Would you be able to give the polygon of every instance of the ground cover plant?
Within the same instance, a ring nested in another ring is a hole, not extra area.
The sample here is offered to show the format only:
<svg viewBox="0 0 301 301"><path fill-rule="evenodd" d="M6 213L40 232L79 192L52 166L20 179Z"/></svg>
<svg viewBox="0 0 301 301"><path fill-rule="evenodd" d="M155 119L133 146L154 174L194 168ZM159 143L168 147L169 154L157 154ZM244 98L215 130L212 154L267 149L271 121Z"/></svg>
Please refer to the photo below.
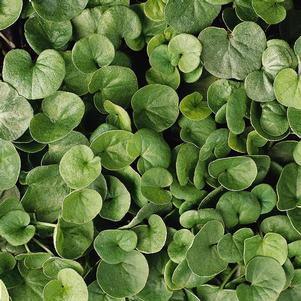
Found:
<svg viewBox="0 0 301 301"><path fill-rule="evenodd" d="M301 1L285 0L155 0L139 1L119 0L0 0L0 301L301 301Z"/></svg>

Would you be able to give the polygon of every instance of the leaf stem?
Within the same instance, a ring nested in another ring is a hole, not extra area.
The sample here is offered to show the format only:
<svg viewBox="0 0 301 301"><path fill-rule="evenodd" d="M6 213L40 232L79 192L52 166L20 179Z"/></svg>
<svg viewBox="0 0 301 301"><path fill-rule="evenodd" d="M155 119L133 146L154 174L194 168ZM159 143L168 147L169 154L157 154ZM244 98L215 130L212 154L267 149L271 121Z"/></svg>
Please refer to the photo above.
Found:
<svg viewBox="0 0 301 301"><path fill-rule="evenodd" d="M11 41L0 31L0 36L2 39L3 40L4 40L7 45L12 49L16 48L16 45Z"/></svg>
<svg viewBox="0 0 301 301"><path fill-rule="evenodd" d="M239 265L236 265L232 270L227 276L222 283L220 287L220 289L223 289L224 287L231 278L235 273L238 269L239 267Z"/></svg>
<svg viewBox="0 0 301 301"><path fill-rule="evenodd" d="M24 244L25 250L26 248L27 253L31 253L31 252L27 244Z"/></svg>
<svg viewBox="0 0 301 301"><path fill-rule="evenodd" d="M55 228L56 226L56 224L55 224L44 222L42 222L38 221L34 223L37 225L39 225L49 227Z"/></svg>
<svg viewBox="0 0 301 301"><path fill-rule="evenodd" d="M52 255L53 255L53 252L50 252L52 251L45 246L45 245L35 238L33 238L33 241L40 247L48 253Z"/></svg>
<svg viewBox="0 0 301 301"><path fill-rule="evenodd" d="M224 187L222 186L220 186L216 188L212 191L204 198L203 198L198 207L198 209L205 208L206 208L213 199L220 193L224 190Z"/></svg>

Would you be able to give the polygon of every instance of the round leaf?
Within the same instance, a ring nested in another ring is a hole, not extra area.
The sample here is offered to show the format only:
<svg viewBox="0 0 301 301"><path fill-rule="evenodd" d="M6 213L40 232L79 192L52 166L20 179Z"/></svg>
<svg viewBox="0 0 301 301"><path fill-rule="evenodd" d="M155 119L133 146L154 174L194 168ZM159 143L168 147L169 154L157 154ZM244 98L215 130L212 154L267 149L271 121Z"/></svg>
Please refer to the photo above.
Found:
<svg viewBox="0 0 301 301"><path fill-rule="evenodd" d="M42 103L42 109L43 113L39 113L35 115L30 124L30 131L32 136L37 142L44 143L50 143L58 140L64 137L76 127L78 126L84 114L85 110L85 106L82 100L76 95L72 93L66 92L56 92L56 93L44 99Z"/></svg>
<svg viewBox="0 0 301 301"><path fill-rule="evenodd" d="M208 169L209 173L212 177L217 178L220 184L227 189L236 191L243 190L251 186L255 179L257 175L257 167L255 163L251 158L245 157L234 157L228 158L218 159L210 163Z"/></svg>
<svg viewBox="0 0 301 301"><path fill-rule="evenodd" d="M89 222L95 218L99 213L101 209L102 205L102 199L99 193L94 190L90 189L79 190L75 191L70 194L64 199L62 211L62 217L65 221L76 224L84 224Z"/></svg>
<svg viewBox="0 0 301 301"><path fill-rule="evenodd" d="M101 171L101 165L99 157L95 157L92 151L88 146L82 145L73 146L73 147L65 153L60 162L60 173L62 177L68 186L73 189L81 189L86 187L92 183L99 175Z"/></svg>
<svg viewBox="0 0 301 301"><path fill-rule="evenodd" d="M162 132L170 127L175 123L179 113L178 106L179 99L177 94L171 87L163 85L156 84L152 84L144 87L140 89L133 95L132 102L132 107L134 111L134 119L135 125L139 128L144 128L144 127L152 129L158 132Z"/></svg>
<svg viewBox="0 0 301 301"><path fill-rule="evenodd" d="M85 73L89 73L93 72L97 70L101 67L109 65L113 61L115 54L114 46L113 45L108 38L102 35L98 34L93 34L76 42L73 48L72 53L72 57L74 64L80 71Z"/></svg>
<svg viewBox="0 0 301 301"><path fill-rule="evenodd" d="M121 130L111 130L101 134L97 138L92 141L91 148L95 154L101 158L101 162L103 166L107 169L112 170L116 170L121 169L130 165L139 155L141 150L137 140L138 138L137 136L127 131Z"/></svg>
<svg viewBox="0 0 301 301"><path fill-rule="evenodd" d="M63 301L68 300L73 301L77 300L88 301L88 290L84 280L82 278L77 272L69 268L67 268L60 271L57 276L57 280L53 280L48 283L45 287L43 293L43 300L48 301L56 300L59 301Z"/></svg>
<svg viewBox="0 0 301 301"><path fill-rule="evenodd" d="M97 269L97 281L101 288L109 295L113 297L118 298L126 297L134 295L140 292L144 287L148 278L149 270L148 264L144 256L140 253L136 251L131 251L126 257L122 263L112 265L105 262L106 261L101 261ZM111 285L114 281L115 285Z"/></svg>

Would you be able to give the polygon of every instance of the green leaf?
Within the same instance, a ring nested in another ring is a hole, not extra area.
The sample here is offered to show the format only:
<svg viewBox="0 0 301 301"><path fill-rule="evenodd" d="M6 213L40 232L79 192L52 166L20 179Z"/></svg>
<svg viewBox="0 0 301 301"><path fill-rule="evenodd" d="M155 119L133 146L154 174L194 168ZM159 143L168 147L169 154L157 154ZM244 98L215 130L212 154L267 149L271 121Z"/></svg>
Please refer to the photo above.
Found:
<svg viewBox="0 0 301 301"><path fill-rule="evenodd" d="M101 209L102 205L102 199L99 193L94 190L90 189L84 189L78 190L73 192L67 196L64 200L62 210L62 217L65 221L76 224L84 224L89 222L95 218L99 213Z"/></svg>
<svg viewBox="0 0 301 301"><path fill-rule="evenodd" d="M212 132L216 129L216 125L213 119L210 116L205 119L196 121L193 121L187 118L183 117L180 118L178 123L181 129L180 134L181 139L185 142L189 142L194 144L197 146L201 147L206 141L206 140Z"/></svg>
<svg viewBox="0 0 301 301"><path fill-rule="evenodd" d="M257 256L271 257L278 261L282 265L284 264L287 258L288 254L288 248L286 240L279 234L275 233L268 233L262 238L261 236L257 235L253 237L246 239L244 243L244 261L246 265L252 259Z"/></svg>
<svg viewBox="0 0 301 301"><path fill-rule="evenodd" d="M163 220L159 215L153 214L148 219L148 225L139 225L131 229L137 234L138 240L137 246L137 250L143 253L148 254L157 253L162 250L165 244L167 236L167 229L165 224Z"/></svg>
<svg viewBox="0 0 301 301"><path fill-rule="evenodd" d="M275 215L264 219L260 226L260 230L264 233L268 233L272 232L277 233L284 237L288 242L291 242L297 240L301 238L300 234L295 230L291 223L289 219L286 215Z"/></svg>
<svg viewBox="0 0 301 301"><path fill-rule="evenodd" d="M152 129L158 132L161 132L171 127L175 123L179 113L178 105L179 99L177 94L171 87L164 85L154 84L145 86L140 89L133 95L131 103L134 113L133 117L135 124L137 128L144 128L144 127Z"/></svg>
<svg viewBox="0 0 301 301"><path fill-rule="evenodd" d="M95 157L92 151L88 146L82 145L73 146L73 147L65 153L61 160L59 165L60 173L62 177L68 186L73 189L81 189L86 187L92 183L99 175L101 171L101 165L99 157Z"/></svg>
<svg viewBox="0 0 301 301"><path fill-rule="evenodd" d="M1 300L5 301L9 301L10 300L8 292L5 286L5 285L1 279L0 281L0 294Z"/></svg>
<svg viewBox="0 0 301 301"><path fill-rule="evenodd" d="M265 214L268 213L273 210L276 204L277 200L277 196L273 188L268 184L263 183L254 187L251 192L256 196L261 205L261 214Z"/></svg>
<svg viewBox="0 0 301 301"><path fill-rule="evenodd" d="M131 251L126 257L122 263L116 264L109 264L104 261L100 262L97 269L97 281L101 288L109 295L113 297L118 298L126 297L134 295L140 292L144 287L146 283L149 272L148 264L144 256L140 253L136 251ZM114 281L115 285L112 285L112 281Z"/></svg>
<svg viewBox="0 0 301 301"><path fill-rule="evenodd" d="M66 92L56 92L56 93L44 99L42 103L42 109L43 113L39 113L35 115L30 124L30 132L32 136L37 142L44 143L50 143L61 139L71 132L74 128L78 126L84 114L85 106L82 100L76 95L72 93ZM72 107L72 110L67 109Z"/></svg>
<svg viewBox="0 0 301 301"><path fill-rule="evenodd" d="M299 178L301 175L301 167L294 163L292 163L285 166L282 171L276 187L277 191L278 199L277 208L281 211L293 209L300 205L300 196L299 187L298 182L299 184Z"/></svg>
<svg viewBox="0 0 301 301"><path fill-rule="evenodd" d="M301 270L299 269L297 270L295 270L293 279L289 287L281 293L278 299L278 301L289 301L298 300L301 296Z"/></svg>
<svg viewBox="0 0 301 301"><path fill-rule="evenodd" d="M36 15L27 20L25 24L24 31L25 37L27 41L30 46L35 52L39 54L43 51L47 49L64 50L71 39L72 35L72 25L70 21L55 22L46 20Z"/></svg>
<svg viewBox="0 0 301 301"><path fill-rule="evenodd" d="M153 167L157 167L168 168L170 164L171 158L171 152L169 146L163 138L163 136L154 131L150 129L139 129L136 134L140 137L141 147L141 153L139 158L137 164L138 171L142 174Z"/></svg>
<svg viewBox="0 0 301 301"><path fill-rule="evenodd" d="M87 74L80 71L76 68L72 60L72 53L71 51L67 51L60 54L63 56L65 62L66 74L63 83L62 90L68 91L76 94L80 96L84 95L88 93L88 86L93 75L94 74Z"/></svg>
<svg viewBox="0 0 301 301"><path fill-rule="evenodd" d="M111 130L101 134L97 138L92 141L91 146L92 151L101 158L101 162L103 166L107 169L112 170L116 170L124 168L130 165L139 155L141 151L140 145L137 142L139 137L127 131L121 130Z"/></svg>
<svg viewBox="0 0 301 301"><path fill-rule="evenodd" d="M220 289L219 287L211 285L205 284L197 288L197 292L199 297L203 299L200 300L209 301L238 301L238 298L236 294L236 291L231 289Z"/></svg>
<svg viewBox="0 0 301 301"><path fill-rule="evenodd" d="M166 189L173 183L173 178L169 171L165 169L160 167L155 167L157 168L152 168L148 170L142 175L141 182L141 190L143 195L150 201L155 204L161 205L167 203L171 201L172 197L171 192Z"/></svg>
<svg viewBox="0 0 301 301"><path fill-rule="evenodd" d="M6 190L12 188L16 183L18 179L20 171L21 165L21 161L19 155L14 146L11 142L7 141L4 140L0 138L0 191Z"/></svg>
<svg viewBox="0 0 301 301"><path fill-rule="evenodd" d="M22 199L22 204L25 210L30 213L34 213L39 221L51 222L56 221L60 213L62 204L65 197L69 194L70 190L65 183L61 177L59 173L59 169L58 165L50 165L48 166L40 166L33 169L27 174L26 179L27 189Z"/></svg>
<svg viewBox="0 0 301 301"><path fill-rule="evenodd" d="M54 21L60 21L69 20L76 16L87 6L88 0L55 0L50 4L42 0L33 0L32 5L36 12L43 18L47 20Z"/></svg>
<svg viewBox="0 0 301 301"><path fill-rule="evenodd" d="M239 301L251 301L256 300L269 301L274 300L276 301L284 287L286 282L286 279L284 271L280 264L273 258L257 256L251 260L248 264L246 268L246 280L252 284L240 284L236 290Z"/></svg>
<svg viewBox="0 0 301 301"><path fill-rule="evenodd" d="M0 82L0 96L1 100L0 111L0 138L11 141L20 138L25 132L28 129L30 121L33 116L33 111L31 106L26 99L19 95L18 94L15 89L14 89L6 83Z"/></svg>
<svg viewBox="0 0 301 301"><path fill-rule="evenodd" d="M110 264L118 264L123 262L129 254L129 252L133 251L137 246L137 236L135 232L131 230L104 230L99 233L94 242L94 248L103 261Z"/></svg>
<svg viewBox="0 0 301 301"><path fill-rule="evenodd" d="M292 107L296 109L301 109L301 101L300 103L301 95L301 81L300 77L294 69L287 68L280 71L277 75L274 82L274 90L277 101L287 107Z"/></svg>
<svg viewBox="0 0 301 301"><path fill-rule="evenodd" d="M126 42L129 40L133 40L139 37L142 30L142 26L140 20L138 16L134 11L129 8L125 6L112 6L105 11L100 20L98 33L102 34L106 36L110 39L113 44L115 48L118 48L121 42L121 39L124 38Z"/></svg>
<svg viewBox="0 0 301 301"><path fill-rule="evenodd" d="M200 33L199 38L203 46L202 59L207 70L216 77L229 79L232 78L240 80L245 79L247 75L253 71L260 69L262 53L266 47L266 39L265 34L261 27L255 23L251 22L242 22L234 28L233 32L229 34L224 29L215 27L209 27L205 29ZM219 52L215 51L218 46Z"/></svg>
<svg viewBox="0 0 301 301"><path fill-rule="evenodd" d="M129 210L131 203L131 196L129 192L125 186L118 178L111 176L106 176L107 188L107 192L106 197L103 203L102 209L100 213L100 217L113 221L120 221L126 214Z"/></svg>
<svg viewBox="0 0 301 301"><path fill-rule="evenodd" d="M109 100L116 104L121 106L125 108L129 106L131 98L137 90L138 88L137 78L134 72L130 69L126 67L116 66L105 66L99 70L94 73L89 85L89 92L92 93L98 92L94 98L94 102L98 110L102 111L103 103L105 100Z"/></svg>
<svg viewBox="0 0 301 301"><path fill-rule="evenodd" d="M83 256L83 255L92 243L94 236L94 231L93 222L89 222L85 224L80 225L66 222L60 218L54 232L53 238L54 240L54 245L57 253L62 257L68 259L76 259Z"/></svg>
<svg viewBox="0 0 301 301"><path fill-rule="evenodd" d="M125 301L125 298L115 298L110 296L103 291L98 284L97 281L93 281L88 287L89 297L89 301Z"/></svg>
<svg viewBox="0 0 301 301"><path fill-rule="evenodd" d="M107 121L108 123L113 125L122 130L132 131L131 126L131 120L126 110L125 110L120 106L119 106L108 100L106 100L103 105L105 110L109 115L107 117Z"/></svg>
<svg viewBox="0 0 301 301"><path fill-rule="evenodd" d="M180 106L180 110L183 115L187 118L191 120L197 121L198 120L202 120L206 118L211 114L211 110L209 109L206 101L203 101L203 96L198 92L193 92L193 93L186 96L181 100Z"/></svg>
<svg viewBox="0 0 301 301"><path fill-rule="evenodd" d="M174 66L178 66L180 70L184 73L189 73L195 70L199 66L201 62L200 57L202 49L202 45L198 39L192 35L187 34L183 33L175 36L170 41L168 45L168 50L174 60L172 62Z"/></svg>
<svg viewBox="0 0 301 301"><path fill-rule="evenodd" d="M72 260L60 258L58 257L52 257L50 258L44 262L43 267L43 272L47 277L52 278L56 278L59 271L68 268L70 268L82 275L84 272L83 267L77 262Z"/></svg>
<svg viewBox="0 0 301 301"><path fill-rule="evenodd" d="M23 2L22 0L2 0L0 6L1 15L0 26L0 30L2 30L8 27L14 23L16 22L20 15L22 10Z"/></svg>
<svg viewBox="0 0 301 301"><path fill-rule="evenodd" d="M222 6L217 5L213 5L208 2L210 1L194 0L189 0L188 2L184 2L180 0L171 0L167 2L165 10L165 18L168 24L178 32L195 33L199 32L206 27L210 25L218 15Z"/></svg>
<svg viewBox="0 0 301 301"><path fill-rule="evenodd" d="M243 190L251 186L255 179L257 175L257 168L255 162L251 158L245 157L233 157L229 158L218 159L210 163L208 169L209 173L212 177L217 178L220 184L227 189L236 191Z"/></svg>
<svg viewBox="0 0 301 301"><path fill-rule="evenodd" d="M5 57L3 67L3 79L17 90L19 94L28 99L41 99L49 96L58 90L62 83L65 76L65 64L63 59L57 51L51 49L43 50L35 62L33 62L30 55L27 51L19 49L11 50Z"/></svg>
<svg viewBox="0 0 301 301"><path fill-rule="evenodd" d="M9 242L12 246L17 246L25 244L32 239L35 233L35 226L29 225L30 221L30 217L27 213L20 210L13 210L1 217L0 222L0 235Z"/></svg>
<svg viewBox="0 0 301 301"><path fill-rule="evenodd" d="M259 217L261 213L261 207L255 195L247 191L231 191L223 194L220 198L216 206L216 208L221 214L227 228L232 228L240 224L242 225L247 224L255 223Z"/></svg>
<svg viewBox="0 0 301 301"><path fill-rule="evenodd" d="M227 268L227 264L224 260L219 257L217 250L217 244L219 240L223 237L224 233L224 228L222 224L218 221L208 221L202 228L195 237L192 245L188 251L186 258L189 266L192 271L196 274L200 276L213 276L221 272ZM214 232L214 235L209 234ZM206 260L202 259L206 258Z"/></svg>
<svg viewBox="0 0 301 301"><path fill-rule="evenodd" d="M286 17L286 10L284 6L285 4L285 0L263 0L265 1L257 0L252 0L252 4L255 11L257 15L261 17L267 24L275 24L279 23L285 19Z"/></svg>
<svg viewBox="0 0 301 301"><path fill-rule="evenodd" d="M234 263L243 261L244 244L245 240L253 236L254 235L253 231L249 228L242 228L233 233L233 235L229 233L223 236L219 242L218 243L217 248L219 256L224 260L229 263Z"/></svg>
<svg viewBox="0 0 301 301"><path fill-rule="evenodd" d="M82 278L77 272L70 268L66 268L61 270L57 275L57 280L53 280L48 283L45 287L43 293L43 300L48 301L56 300L60 301L69 300L75 300L79 299L83 301L88 301L88 290L84 280Z"/></svg>
<svg viewBox="0 0 301 301"><path fill-rule="evenodd" d="M82 72L87 73L91 73L97 71L100 67L107 66L112 63L115 55L115 50L113 45L108 38L102 35L98 34L93 34L76 42L72 50L72 59L75 66Z"/></svg>
<svg viewBox="0 0 301 301"><path fill-rule="evenodd" d="M181 262L185 259L187 251L189 249L193 242L194 236L189 230L185 229L181 229L174 233L172 241L169 243L167 251L169 256L172 261L179 264Z"/></svg>

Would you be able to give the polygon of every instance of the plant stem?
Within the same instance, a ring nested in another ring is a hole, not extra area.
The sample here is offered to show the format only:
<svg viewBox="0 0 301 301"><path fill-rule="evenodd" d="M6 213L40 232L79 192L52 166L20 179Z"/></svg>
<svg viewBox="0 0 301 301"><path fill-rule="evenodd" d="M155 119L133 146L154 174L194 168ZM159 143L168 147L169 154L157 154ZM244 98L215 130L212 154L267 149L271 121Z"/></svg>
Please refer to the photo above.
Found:
<svg viewBox="0 0 301 301"><path fill-rule="evenodd" d="M223 289L224 287L231 278L235 273L238 269L239 267L239 265L235 266L232 270L227 276L222 283L220 287L220 289Z"/></svg>
<svg viewBox="0 0 301 301"><path fill-rule="evenodd" d="M26 248L27 253L31 253L31 252L27 244L24 244L25 250Z"/></svg>
<svg viewBox="0 0 301 301"><path fill-rule="evenodd" d="M33 241L40 247L48 253L52 255L53 255L53 254L50 249L49 249L42 243L38 240L34 238L33 237Z"/></svg>
<svg viewBox="0 0 301 301"><path fill-rule="evenodd" d="M38 225L49 227L55 228L56 226L56 224L55 224L44 222L37 221L35 224Z"/></svg>
<svg viewBox="0 0 301 301"><path fill-rule="evenodd" d="M17 48L16 47L16 45L11 41L0 31L0 36L11 49Z"/></svg>

